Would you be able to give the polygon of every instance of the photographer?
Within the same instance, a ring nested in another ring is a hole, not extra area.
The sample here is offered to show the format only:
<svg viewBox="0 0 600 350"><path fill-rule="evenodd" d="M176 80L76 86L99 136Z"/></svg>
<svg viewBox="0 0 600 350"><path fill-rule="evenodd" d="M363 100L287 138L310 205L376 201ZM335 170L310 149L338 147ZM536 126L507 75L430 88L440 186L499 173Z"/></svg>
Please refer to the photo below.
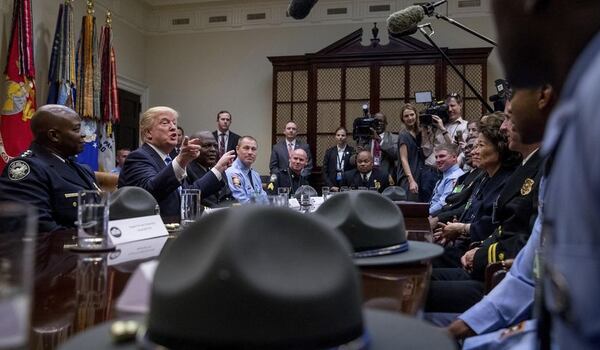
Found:
<svg viewBox="0 0 600 350"><path fill-rule="evenodd" d="M379 169L386 177L390 175L395 175L396 167L396 162L398 158L397 147L398 139L398 135L385 130L387 125L387 118L383 113L379 112L373 116L373 126L369 128L370 134L365 137L356 138L356 129L354 135L357 142L357 154L364 150L369 151L373 156L373 164L374 168ZM351 162L354 166L356 163L356 156L352 156Z"/></svg>

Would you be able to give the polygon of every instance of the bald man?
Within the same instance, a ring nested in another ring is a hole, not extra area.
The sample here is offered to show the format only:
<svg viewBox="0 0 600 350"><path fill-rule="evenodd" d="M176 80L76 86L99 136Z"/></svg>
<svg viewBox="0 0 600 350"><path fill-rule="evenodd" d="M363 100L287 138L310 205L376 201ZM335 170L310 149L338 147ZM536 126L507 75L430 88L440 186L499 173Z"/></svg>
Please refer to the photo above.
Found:
<svg viewBox="0 0 600 350"><path fill-rule="evenodd" d="M82 190L90 190L99 189L95 182L94 173L85 165L79 164L73 161L72 157L81 152L84 145L84 136L81 132L81 119L76 112L62 105L46 105L39 108L33 116L30 124L34 138L28 150L20 156L9 161L0 178L0 201L9 201L26 202L38 208L39 215L38 220L39 232L50 232L55 230L75 227L75 222L77 218L77 191Z"/></svg>
<svg viewBox="0 0 600 350"><path fill-rule="evenodd" d="M290 153L289 164L288 168L279 170L279 171L273 174L271 178L273 186L268 185L271 192L276 193L278 188L282 187L286 187L290 188L290 193L294 193L300 186L309 184L307 178L302 175L303 171L308 163L308 156L305 150L300 148L297 148Z"/></svg>

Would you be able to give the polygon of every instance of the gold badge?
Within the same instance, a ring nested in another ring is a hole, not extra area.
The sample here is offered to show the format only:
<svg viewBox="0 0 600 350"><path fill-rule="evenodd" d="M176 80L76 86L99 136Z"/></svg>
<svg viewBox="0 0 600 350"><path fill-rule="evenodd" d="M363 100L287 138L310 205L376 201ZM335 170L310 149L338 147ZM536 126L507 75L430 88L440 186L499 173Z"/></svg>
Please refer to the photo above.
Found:
<svg viewBox="0 0 600 350"><path fill-rule="evenodd" d="M529 178L527 178L524 182L521 188L520 192L522 196L528 195L531 191L535 182L533 179Z"/></svg>
<svg viewBox="0 0 600 350"><path fill-rule="evenodd" d="M235 187L239 187L241 186L241 182L239 178L240 177L234 176L232 176L232 182Z"/></svg>
<svg viewBox="0 0 600 350"><path fill-rule="evenodd" d="M378 191L381 187L381 185L379 181L378 180L374 180L374 186Z"/></svg>
<svg viewBox="0 0 600 350"><path fill-rule="evenodd" d="M274 185L271 181L267 187L270 191L274 191Z"/></svg>

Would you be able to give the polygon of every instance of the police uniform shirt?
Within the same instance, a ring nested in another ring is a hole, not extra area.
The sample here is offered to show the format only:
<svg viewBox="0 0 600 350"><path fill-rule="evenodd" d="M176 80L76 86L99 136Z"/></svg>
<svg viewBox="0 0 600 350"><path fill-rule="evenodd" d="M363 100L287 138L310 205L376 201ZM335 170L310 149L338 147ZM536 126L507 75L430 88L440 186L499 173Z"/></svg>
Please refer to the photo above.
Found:
<svg viewBox="0 0 600 350"><path fill-rule="evenodd" d="M246 166L240 159L236 159L231 166L225 172L228 184L231 191L232 195L238 202L243 203L249 202L254 197L261 197L266 199L267 194L262 188L262 183L259 174L251 168Z"/></svg>
<svg viewBox="0 0 600 350"><path fill-rule="evenodd" d="M38 224L40 232L48 232L60 229L75 227L75 222L77 218L77 194L79 190L99 190L95 180L94 174L87 166L76 163L52 153L45 147L34 142L24 154L9 161L4 170L0 179L0 200L9 201L24 202L36 207L39 213Z"/></svg>

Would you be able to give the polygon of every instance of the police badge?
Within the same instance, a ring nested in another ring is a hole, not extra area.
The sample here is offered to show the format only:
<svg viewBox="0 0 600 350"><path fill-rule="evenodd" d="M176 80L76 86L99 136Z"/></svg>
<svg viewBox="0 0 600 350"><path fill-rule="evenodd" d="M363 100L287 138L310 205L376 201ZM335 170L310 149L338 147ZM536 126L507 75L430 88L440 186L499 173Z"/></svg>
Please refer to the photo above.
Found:
<svg viewBox="0 0 600 350"><path fill-rule="evenodd" d="M379 190L381 188L381 184L378 180L374 180L374 185L375 189Z"/></svg>
<svg viewBox="0 0 600 350"><path fill-rule="evenodd" d="M30 173L30 169L29 164L21 160L19 160L12 162L9 166L8 172L8 176L10 180L17 181L22 179L26 177Z"/></svg>
<svg viewBox="0 0 600 350"><path fill-rule="evenodd" d="M530 193L532 189L535 182L533 179L529 178L526 178L521 188L520 193L524 196Z"/></svg>

